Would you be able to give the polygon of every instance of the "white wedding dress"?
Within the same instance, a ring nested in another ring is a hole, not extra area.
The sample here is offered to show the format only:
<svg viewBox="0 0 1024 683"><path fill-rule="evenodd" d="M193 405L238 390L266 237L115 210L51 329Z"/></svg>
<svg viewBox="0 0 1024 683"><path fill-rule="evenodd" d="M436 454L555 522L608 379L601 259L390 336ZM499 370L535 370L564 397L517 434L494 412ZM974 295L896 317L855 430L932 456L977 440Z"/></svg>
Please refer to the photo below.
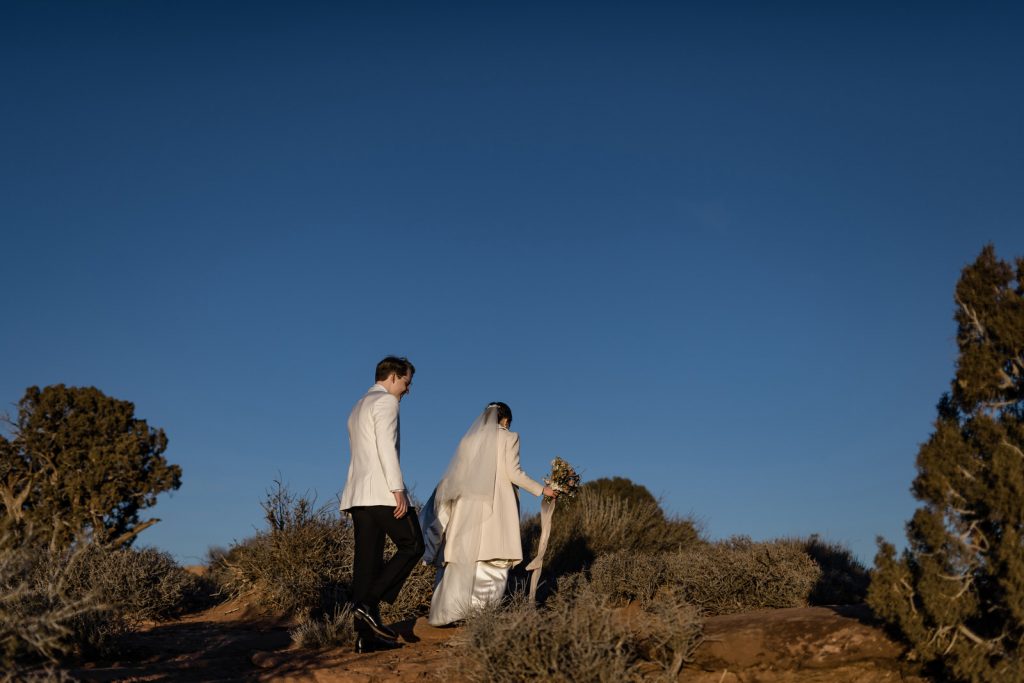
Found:
<svg viewBox="0 0 1024 683"><path fill-rule="evenodd" d="M449 506L444 506L432 520L421 512L421 522L427 522L422 527L425 539L424 561L438 565L428 621L431 625L438 626L455 622L465 618L471 612L500 602L504 594L510 568L518 561L509 559L474 560L470 563L458 558L458 553L446 552L445 538L460 539L464 530L472 531L475 526L473 520L482 518L488 511L480 501L460 500ZM433 497L422 510L427 511L432 507Z"/></svg>
<svg viewBox="0 0 1024 683"><path fill-rule="evenodd" d="M500 601L505 592L509 569L522 560L518 523L518 499L504 463L499 470L499 459L512 457L517 482L539 495L544 487L522 473L518 464L518 439L498 423L496 406L490 404L474 422L463 438L443 478L419 514L425 545L424 562L435 564L438 568L428 621L436 627L463 619L472 611ZM515 456L505 456L503 448L513 448ZM498 541L511 538L511 542Z"/></svg>

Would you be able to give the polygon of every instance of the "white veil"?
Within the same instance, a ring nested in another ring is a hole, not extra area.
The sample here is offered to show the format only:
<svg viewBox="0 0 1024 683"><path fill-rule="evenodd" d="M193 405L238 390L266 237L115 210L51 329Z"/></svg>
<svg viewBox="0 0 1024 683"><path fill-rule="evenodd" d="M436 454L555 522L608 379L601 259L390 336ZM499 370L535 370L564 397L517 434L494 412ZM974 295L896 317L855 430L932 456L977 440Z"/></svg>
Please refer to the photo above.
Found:
<svg viewBox="0 0 1024 683"><path fill-rule="evenodd" d="M496 470L498 417L496 404L487 406L481 415L476 418L463 437L435 493L435 507L450 504L459 499L485 502L489 513L493 503Z"/></svg>
<svg viewBox="0 0 1024 683"><path fill-rule="evenodd" d="M446 623L461 617L457 614L440 617L434 611L444 610L446 605L454 605L456 612L468 612L482 537L483 522L492 514L497 466L497 441L498 421L496 405L488 405L463 436L443 477L420 516L427 547L424 559L443 565L445 596L439 595L437 585L431 609L431 622Z"/></svg>

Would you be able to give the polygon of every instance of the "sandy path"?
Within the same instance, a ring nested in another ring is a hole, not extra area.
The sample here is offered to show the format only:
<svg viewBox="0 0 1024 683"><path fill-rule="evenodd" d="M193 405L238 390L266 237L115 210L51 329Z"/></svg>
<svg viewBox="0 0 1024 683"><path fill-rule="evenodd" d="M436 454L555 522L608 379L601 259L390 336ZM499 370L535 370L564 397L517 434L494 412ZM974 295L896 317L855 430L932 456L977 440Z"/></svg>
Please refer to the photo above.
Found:
<svg viewBox="0 0 1024 683"><path fill-rule="evenodd" d="M229 603L173 622L153 625L128 637L122 660L74 670L71 675L85 681L235 681L337 683L429 682L442 680L440 674L452 655L448 641L460 631L456 628L434 629L422 619L395 624L404 646L399 650L357 655L350 645L319 651L294 649L288 633L291 622L248 612L245 607ZM694 660L679 676L680 683L889 683L924 682L909 673L900 659L901 649L877 628L864 607L834 608L813 607L762 611L712 618L705 623L705 641ZM458 682L459 678L448 673L443 680Z"/></svg>

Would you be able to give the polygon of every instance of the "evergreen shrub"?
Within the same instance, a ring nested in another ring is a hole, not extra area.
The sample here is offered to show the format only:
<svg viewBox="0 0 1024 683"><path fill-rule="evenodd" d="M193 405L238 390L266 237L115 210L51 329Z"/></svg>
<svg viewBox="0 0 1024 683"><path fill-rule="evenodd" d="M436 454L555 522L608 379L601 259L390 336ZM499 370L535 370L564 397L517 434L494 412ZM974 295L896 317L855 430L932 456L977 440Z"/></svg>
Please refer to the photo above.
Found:
<svg viewBox="0 0 1024 683"><path fill-rule="evenodd" d="M933 434L918 450L912 493L922 503L907 525L908 548L898 556L893 545L881 540L868 596L868 605L908 642L914 657L934 668L941 679L989 683L1024 680L1024 257L1012 264L999 260L989 244L972 264L964 268L955 291L958 358L950 390L939 401Z"/></svg>

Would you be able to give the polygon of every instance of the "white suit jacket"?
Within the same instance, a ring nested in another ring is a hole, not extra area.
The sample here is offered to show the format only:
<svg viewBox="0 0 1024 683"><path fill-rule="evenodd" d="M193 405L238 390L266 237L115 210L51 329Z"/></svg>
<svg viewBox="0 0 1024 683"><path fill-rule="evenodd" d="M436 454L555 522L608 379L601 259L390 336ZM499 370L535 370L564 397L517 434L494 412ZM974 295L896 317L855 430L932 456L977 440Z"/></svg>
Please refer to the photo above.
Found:
<svg viewBox="0 0 1024 683"><path fill-rule="evenodd" d="M347 421L351 458L347 476L340 502L340 509L344 511L356 506L381 505L395 507L395 499L392 492L404 490L405 486L399 464L400 452L399 400L379 384L375 384L356 404Z"/></svg>

